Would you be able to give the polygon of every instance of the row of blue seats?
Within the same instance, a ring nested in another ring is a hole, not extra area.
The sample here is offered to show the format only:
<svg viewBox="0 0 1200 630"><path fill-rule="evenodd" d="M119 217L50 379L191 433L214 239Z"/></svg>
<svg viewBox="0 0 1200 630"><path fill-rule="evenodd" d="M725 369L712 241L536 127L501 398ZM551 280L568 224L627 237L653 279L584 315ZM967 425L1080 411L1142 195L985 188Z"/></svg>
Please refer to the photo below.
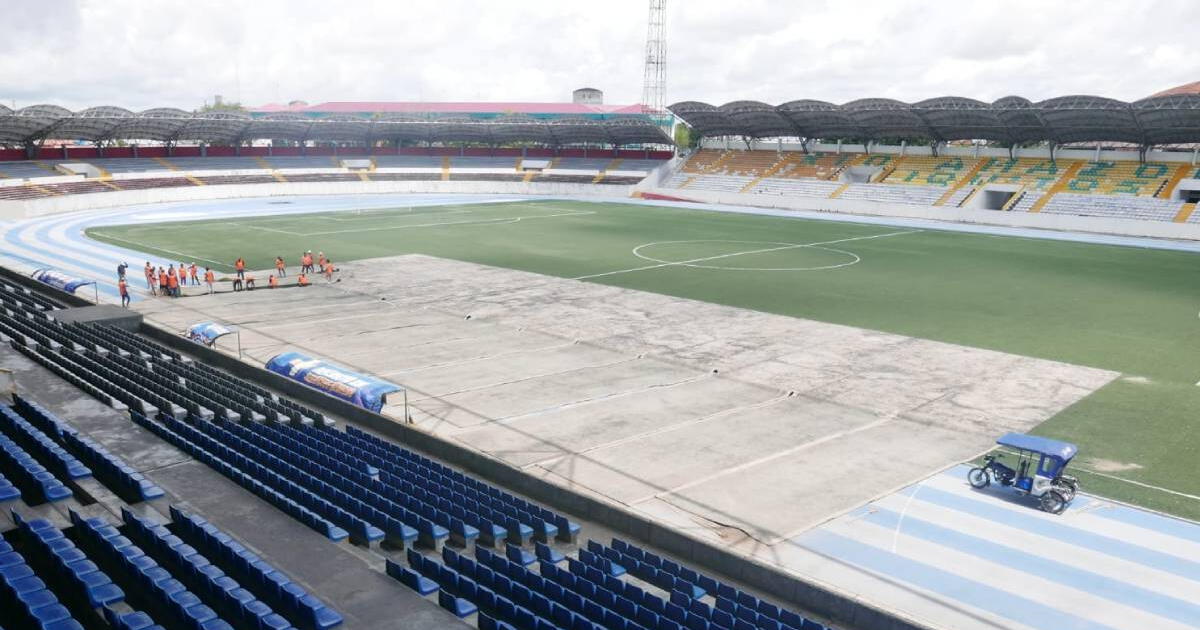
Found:
<svg viewBox="0 0 1200 630"><path fill-rule="evenodd" d="M219 617L217 613L139 547L102 518L84 518L71 509L70 517L81 543L104 565L111 575L117 576L121 583L126 584L129 598L149 610L154 617L169 620L168 625L183 630L233 630L233 626Z"/></svg>
<svg viewBox="0 0 1200 630"><path fill-rule="evenodd" d="M78 457L107 485L117 490L119 494L134 501L150 500L164 495L164 491L147 479L139 472L89 438L81 435L70 425L37 403L14 394L14 409L32 424L60 443L70 452Z"/></svg>
<svg viewBox="0 0 1200 630"><path fill-rule="evenodd" d="M161 525L135 515L126 508L122 508L122 516L130 539L153 556L177 577L186 587L202 596L222 617L232 620L239 625L261 630L289 630L292 626L289 622L251 592L213 563L203 554Z"/></svg>
<svg viewBox="0 0 1200 630"><path fill-rule="evenodd" d="M78 479L92 477L91 470L42 431L21 417L12 407L0 404L0 429L42 461L47 463L49 469L69 479Z"/></svg>
<svg viewBox="0 0 1200 630"><path fill-rule="evenodd" d="M14 510L13 518L33 555L40 556L43 566L49 567L54 579L67 585L72 593L86 602L92 609L124 601L124 592L80 549L56 527L46 519L23 520Z"/></svg>
<svg viewBox="0 0 1200 630"><path fill-rule="evenodd" d="M601 550L605 555L615 551L620 561L637 577L639 573L653 579L655 575L645 570L649 568L674 575L707 590L715 598L716 608L730 613L740 619L745 619L757 627L774 627L774 622L778 622L782 628L793 628L799 630L827 630L826 626L797 613L758 598L733 586L704 575L617 538L612 538L612 547ZM589 540L589 548L594 549Z"/></svg>
<svg viewBox="0 0 1200 630"><path fill-rule="evenodd" d="M289 466L311 475L314 480L306 486L379 527L391 543L405 544L418 536L423 543L431 546L453 534L464 545L480 535L477 529L413 497L389 493L369 474L335 458L275 432L293 430L257 424L222 423L219 425L255 447L260 448L280 459Z"/></svg>
<svg viewBox="0 0 1200 630"><path fill-rule="evenodd" d="M118 388L103 388L97 385L98 379L93 375L86 378L82 371L75 366L68 367L67 363L61 360L62 356L45 354L34 347L25 346L14 342L11 346L22 354L28 357L94 398L115 409L122 409L144 403L140 399L136 399L133 395Z"/></svg>
<svg viewBox="0 0 1200 630"><path fill-rule="evenodd" d="M71 612L59 602L57 597L36 574L20 553L16 552L8 542L0 538L0 611L4 612L3 621L18 626L24 625L42 630L83 630L83 626L73 618Z"/></svg>
<svg viewBox="0 0 1200 630"><path fill-rule="evenodd" d="M620 572L628 571L633 575L667 592L684 591L693 599L701 597L708 593L714 593L717 584L716 580L703 577L695 571L687 567L682 567L667 559L658 569L648 563L639 562L630 557L621 554L613 548L604 547L595 541L589 539L586 549L581 549L580 560L603 569L609 564L621 567Z"/></svg>
<svg viewBox="0 0 1200 630"><path fill-rule="evenodd" d="M415 475L419 481L423 478L437 484L436 488L428 488L449 499L452 492L471 500L481 502L488 497L492 500L491 507L519 521L534 525L535 536L546 541L552 535L563 541L573 542L580 529L578 524L570 521L564 516L515 496L473 477L457 471L424 456L366 433L348 425L345 432L329 431L316 433L337 442L339 448L359 448L365 453L371 453L371 458L364 460L407 481Z"/></svg>
<svg viewBox="0 0 1200 630"><path fill-rule="evenodd" d="M171 377L152 371L145 362L120 356L110 352L95 357L98 364L124 378L129 379L163 393L168 400L186 410L189 414L205 417L217 415L233 419L254 417L255 412L239 402L218 397L211 397L207 393Z"/></svg>
<svg viewBox="0 0 1200 630"><path fill-rule="evenodd" d="M384 474L373 466L357 461L355 466L335 460L339 456L345 459L345 453L287 426L249 425L241 430L257 433L277 447L290 449L291 453L331 470L335 485L348 492L365 491L378 494L387 500L414 511L421 517L443 528L461 545L466 545L482 535L486 543L494 545L509 536L527 538L534 530L513 518L479 509L468 512L462 503L429 493L404 481L384 484L370 475L372 471L378 475ZM438 532L430 536L436 538L445 537ZM285 460L292 461L291 457L284 455Z"/></svg>
<svg viewBox="0 0 1200 630"><path fill-rule="evenodd" d="M480 536L486 544L497 545L507 539L523 541L534 535L535 528L525 523L533 523L544 529L548 525L526 513L522 514L511 510L507 513L477 503L460 495L431 492L429 482L424 482L425 487L416 487L408 480L422 481L421 477L410 475L400 478L362 459L354 458L355 466L344 464L338 469L343 475L358 479L361 484L371 487L389 499L407 506L414 500L427 506L417 510L448 530L462 545ZM334 457L347 458L346 450L341 448L333 441L322 441L321 437L340 434L329 429L300 431L290 427L253 426L254 431L270 435L278 442L296 450L319 462L332 462ZM393 463L377 459L379 466L400 471ZM372 470L379 476L379 482L368 477ZM550 532L558 531L549 524Z"/></svg>
<svg viewBox="0 0 1200 630"><path fill-rule="evenodd" d="M119 612L111 608L103 608L103 614L106 622L112 630L165 630L159 625L155 624L154 620L146 613L141 611L136 611L125 613Z"/></svg>
<svg viewBox="0 0 1200 630"><path fill-rule="evenodd" d="M268 476L267 480L283 488L287 493L263 482L258 474L253 475L230 463L203 446L173 430L163 423L171 423L172 427L179 428L182 423L167 416L160 416L161 422L149 419L143 415L131 410L131 420L189 454L250 491L254 493L307 526L336 542L348 538L348 533L328 519L293 498L301 489L284 480ZM200 435L209 447L214 446L206 436Z"/></svg>
<svg viewBox="0 0 1200 630"><path fill-rule="evenodd" d="M313 474L242 439L229 430L213 422L191 418L192 424L179 423L178 431L193 440L207 439L215 452L228 452L232 461L239 467L288 484L297 491L296 500L311 507L320 514L347 531L352 542L367 543L384 539L385 531L371 523L365 517L375 516L375 511L361 501L356 502L344 492L323 481Z"/></svg>
<svg viewBox="0 0 1200 630"><path fill-rule="evenodd" d="M642 628L678 630L678 626L666 621L660 623L659 616L639 602L648 598L663 607L660 599L629 584L628 592L624 583L614 578L608 585L622 590L615 591L581 577L577 578L548 561L539 562L540 575L528 569L519 562L490 553L485 550L476 550L477 562L461 555L443 554L446 563L460 573L459 585L469 585L468 577L479 583L491 585L497 593L510 594L512 600L528 607L537 614L546 615L558 626L587 628L599 625L608 628L633 629ZM498 619L505 621L516 621L499 614Z"/></svg>
<svg viewBox="0 0 1200 630"><path fill-rule="evenodd" d="M482 531L486 534L485 539L492 540L497 536L495 530L506 532L504 528L463 513L451 514L452 507L422 493L407 492L402 488L382 484L373 475L381 474L378 469L359 460L351 460L353 465L345 462L346 454L292 427L261 425L247 425L239 428L244 432L253 433L255 439L267 441L259 443L269 450L275 448L287 450L283 457L288 461L307 460L308 464L328 469L327 474L340 489L353 494L386 511L386 504L394 504L398 508L412 511L418 518L417 522L401 516L403 522L415 526L427 543L453 536L461 544L468 544L480 536ZM318 429L317 434L333 431L329 429Z"/></svg>
<svg viewBox="0 0 1200 630"><path fill-rule="evenodd" d="M497 498L517 509L529 512L557 525L561 517L552 511L508 493L479 479L458 471L413 451L370 434L348 425L345 432L334 434L341 440L350 445L368 449L390 461L398 456L401 464L415 464L419 467L439 475L443 484L462 484L469 489ZM579 532L578 524L570 523L566 530L558 532L561 539L566 540L568 535ZM406 472L411 469L405 465Z"/></svg>
<svg viewBox="0 0 1200 630"><path fill-rule="evenodd" d="M170 515L177 534L197 548L209 551L211 556L225 571L246 583L257 586L257 591L263 598L285 614L299 627L309 630L327 630L341 624L343 620L341 615L269 563L200 516L188 513L174 506L170 506Z"/></svg>
<svg viewBox="0 0 1200 630"><path fill-rule="evenodd" d="M2 474L0 474L0 503L18 499L21 498L21 491L14 485Z"/></svg>
<svg viewBox="0 0 1200 630"><path fill-rule="evenodd" d="M175 414L181 412L167 398L137 381L128 378L106 367L79 353L60 353L51 359L113 398L119 400L130 408L146 413L155 413L159 410Z"/></svg>
<svg viewBox="0 0 1200 630"><path fill-rule="evenodd" d="M32 505L47 502L61 501L72 497L72 491L50 472L16 443L6 436L0 434L0 472L10 478L16 487L21 490L21 495L25 502Z"/></svg>

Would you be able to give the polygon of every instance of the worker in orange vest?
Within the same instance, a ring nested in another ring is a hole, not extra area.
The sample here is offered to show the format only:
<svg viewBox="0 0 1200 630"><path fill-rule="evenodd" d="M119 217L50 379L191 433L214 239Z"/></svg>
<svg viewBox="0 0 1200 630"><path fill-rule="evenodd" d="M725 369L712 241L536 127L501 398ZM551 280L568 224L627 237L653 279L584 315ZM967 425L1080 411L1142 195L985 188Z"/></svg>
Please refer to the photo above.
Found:
<svg viewBox="0 0 1200 630"><path fill-rule="evenodd" d="M318 260L317 267L319 270L323 271L327 260L323 252L319 252L318 256Z"/></svg>
<svg viewBox="0 0 1200 630"><path fill-rule="evenodd" d="M268 279L268 285L269 289L274 289L278 287L278 280L276 276L272 274Z"/></svg>
<svg viewBox="0 0 1200 630"><path fill-rule="evenodd" d="M302 265L301 272L313 272L313 260L312 256L311 251L307 251L301 256Z"/></svg>
<svg viewBox="0 0 1200 630"><path fill-rule="evenodd" d="M191 285L195 286L199 286L198 269L197 265L193 262L188 269L191 282Z"/></svg>
<svg viewBox="0 0 1200 630"><path fill-rule="evenodd" d="M179 297L180 291L178 276L173 267L171 267L168 272L167 276L168 282L169 294L175 297Z"/></svg>
<svg viewBox="0 0 1200 630"><path fill-rule="evenodd" d="M239 257L235 262L235 270L236 270L238 279L244 280L245 272L245 262L243 258Z"/></svg>
<svg viewBox="0 0 1200 630"><path fill-rule="evenodd" d="M169 296L169 287L168 276L166 272L163 268L159 267L158 275L159 281L160 295L165 296Z"/></svg>
<svg viewBox="0 0 1200 630"><path fill-rule="evenodd" d="M122 308L127 308L130 302L130 297L125 277L121 277L118 282L118 288L121 299Z"/></svg>
<svg viewBox="0 0 1200 630"><path fill-rule="evenodd" d="M149 261L147 261L144 270L148 289L151 295L157 295L156 287L157 285L157 277L153 267Z"/></svg>
<svg viewBox="0 0 1200 630"><path fill-rule="evenodd" d="M332 282L334 270L335 270L333 264L331 260L326 260L324 264L323 271L327 282Z"/></svg>
<svg viewBox="0 0 1200 630"><path fill-rule="evenodd" d="M275 266L279 277L286 277L286 266L284 260L281 256L277 256L275 262Z"/></svg>
<svg viewBox="0 0 1200 630"><path fill-rule="evenodd" d="M206 267L205 269L204 280L208 287L210 296L214 291L215 274L210 268Z"/></svg>
<svg viewBox="0 0 1200 630"><path fill-rule="evenodd" d="M298 277L297 285L303 287L309 286L309 281L307 275L302 271Z"/></svg>

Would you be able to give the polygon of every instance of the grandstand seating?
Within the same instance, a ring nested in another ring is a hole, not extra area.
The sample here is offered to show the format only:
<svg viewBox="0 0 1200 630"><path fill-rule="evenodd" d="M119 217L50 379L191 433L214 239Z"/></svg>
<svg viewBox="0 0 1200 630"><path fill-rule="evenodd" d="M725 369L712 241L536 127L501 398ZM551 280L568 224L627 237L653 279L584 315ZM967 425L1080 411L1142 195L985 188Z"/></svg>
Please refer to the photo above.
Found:
<svg viewBox="0 0 1200 630"><path fill-rule="evenodd" d="M331 539L383 540L405 546L407 561L387 560L386 573L460 618L476 617L479 628L729 629L824 630L824 626L764 602L692 569L614 538L611 548L592 541L575 550L580 526L563 516L394 443L351 426L339 431L320 413L123 330L100 325L63 324L45 316L52 302L5 285L0 293L11 313L0 316L14 347L91 385L104 401L129 400L131 419ZM231 628L326 630L341 623L343 617L244 546L197 515L171 505L169 522L157 522L151 512L122 508L119 524L67 510L72 526L63 530L41 519L18 520L22 557L0 540L0 566L14 566L28 556L30 569L12 574L34 579L17 585L23 600L0 591L0 605L26 605L55 630L93 627L80 613L100 614L110 628L184 628L200 630ZM66 478L89 469L104 483L123 486L136 501L159 497L163 492L41 405L17 395L11 407L0 406L0 435L39 445L37 456ZM8 490L0 477L0 502L24 489ZM553 547L556 541L573 545L570 555Z"/></svg>
<svg viewBox="0 0 1200 630"><path fill-rule="evenodd" d="M1175 166L1170 164L1154 162L1139 163L1132 161L1118 161L1114 162L1087 162L1066 184L1064 192L1075 194L1088 194L1153 196L1166 184L1173 174Z"/></svg>
<svg viewBox="0 0 1200 630"><path fill-rule="evenodd" d="M446 179L457 181L524 181L615 185L634 185L664 162L647 159L557 157L550 162L559 173L518 170L520 158L508 156L371 156L373 168L367 171L348 172L342 169L342 156L317 156L137 158L106 158L79 160L101 169L102 178L96 179L72 178L54 170L63 161L0 162L0 200L27 200L54 196L204 185L250 184L284 182L431 181ZM414 169L408 172L382 172L378 169ZM444 164L450 177L441 177Z"/></svg>
<svg viewBox="0 0 1200 630"><path fill-rule="evenodd" d="M591 540L572 557L549 557L540 550L537 558L511 545L503 555L476 546L472 557L446 547L437 559L409 549L406 556L407 567L395 560L387 560L387 573L422 596L436 597L440 606L462 618L477 613L479 628L552 628L697 630L722 629L824 630L826 626L673 561L616 538L609 547Z"/></svg>
<svg viewBox="0 0 1200 630"><path fill-rule="evenodd" d="M846 153L841 154L816 152L818 153L788 153L787 164L773 177L788 178L835 179L840 171L854 159L854 154Z"/></svg>
<svg viewBox="0 0 1200 630"><path fill-rule="evenodd" d="M341 432L328 428L324 415L196 363L120 329L97 325L63 325L47 319L0 316L0 331L11 330L15 348L61 374L71 374L106 402L119 401L131 409L131 418L241 484L247 486L314 529L335 540L347 537L364 544L385 539L398 546L417 540L431 548L450 537L463 544L482 538L487 544L574 536L579 526L557 514L404 449L357 431ZM70 491L53 485L53 476L44 475L47 499Z"/></svg>
<svg viewBox="0 0 1200 630"><path fill-rule="evenodd" d="M1140 220L1163 221L1173 221L1183 205L1183 201L1141 196L1105 196L1093 194L1059 193L1052 197L1040 212L1054 214L1066 214Z"/></svg>
<svg viewBox="0 0 1200 630"><path fill-rule="evenodd" d="M940 186L945 187L953 185L976 165L977 160L972 158L915 156L905 156L892 162L893 169L881 182L887 184L907 184L925 186Z"/></svg>
<svg viewBox="0 0 1200 630"><path fill-rule="evenodd" d="M839 195L839 199L850 199L911 205L931 205L941 197L945 192L944 188L937 187L910 185L855 183L850 185Z"/></svg>
<svg viewBox="0 0 1200 630"><path fill-rule="evenodd" d="M974 187L992 184L1004 184L1017 185L1034 190L1048 190L1066 171L1065 163L1061 164L1049 159L1029 158L1001 159L1003 158L985 158L983 165L967 184Z"/></svg>

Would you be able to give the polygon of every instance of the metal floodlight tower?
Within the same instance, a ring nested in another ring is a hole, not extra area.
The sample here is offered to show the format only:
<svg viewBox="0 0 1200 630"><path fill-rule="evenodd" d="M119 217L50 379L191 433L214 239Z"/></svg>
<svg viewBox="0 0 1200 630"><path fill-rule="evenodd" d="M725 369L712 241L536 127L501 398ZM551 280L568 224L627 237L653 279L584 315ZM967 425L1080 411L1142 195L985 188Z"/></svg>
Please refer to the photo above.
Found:
<svg viewBox="0 0 1200 630"><path fill-rule="evenodd" d="M665 55L665 41L664 26L665 0L649 0L649 13L647 31L642 100L642 104L646 111L655 115L662 115L664 111L665 71L666 60Z"/></svg>

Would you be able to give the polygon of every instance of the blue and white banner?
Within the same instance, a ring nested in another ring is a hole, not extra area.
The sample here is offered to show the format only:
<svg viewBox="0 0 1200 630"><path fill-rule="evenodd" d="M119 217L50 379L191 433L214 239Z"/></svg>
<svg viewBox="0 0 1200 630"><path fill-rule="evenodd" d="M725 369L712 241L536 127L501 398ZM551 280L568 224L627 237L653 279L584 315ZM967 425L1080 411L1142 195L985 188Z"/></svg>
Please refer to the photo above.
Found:
<svg viewBox="0 0 1200 630"><path fill-rule="evenodd" d="M212 322L201 322L193 325L189 327L186 334L191 341L212 347L219 338L225 335L236 333L236 329L231 328L221 324Z"/></svg>
<svg viewBox="0 0 1200 630"><path fill-rule="evenodd" d="M32 277L36 280L50 286L68 293L73 294L79 287L97 284L94 281L73 277L62 272L51 269L40 269L33 272Z"/></svg>
<svg viewBox="0 0 1200 630"><path fill-rule="evenodd" d="M265 364L267 369L349 402L377 413L381 411L387 394L404 390L401 386L369 376L357 373L320 359L316 359L297 352L287 352L275 356Z"/></svg>

